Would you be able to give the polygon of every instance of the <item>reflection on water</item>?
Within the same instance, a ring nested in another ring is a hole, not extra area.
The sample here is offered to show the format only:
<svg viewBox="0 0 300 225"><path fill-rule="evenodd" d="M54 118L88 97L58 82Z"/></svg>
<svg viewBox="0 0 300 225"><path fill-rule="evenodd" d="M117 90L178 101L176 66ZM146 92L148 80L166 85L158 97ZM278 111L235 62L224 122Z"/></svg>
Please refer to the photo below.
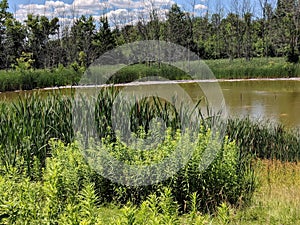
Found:
<svg viewBox="0 0 300 225"><path fill-rule="evenodd" d="M238 117L249 116L255 119L268 119L272 121L284 124L290 127L296 127L300 128L300 80L250 80L248 81L223 81L219 82L225 99L229 115ZM192 83L179 84L194 100L200 99L203 94L196 83ZM22 92L9 92L0 94L0 99L4 99L9 100L14 99L18 96L23 96L26 94L30 94L37 91L26 91ZM170 84L148 84L152 89L157 90L162 89L168 92L168 88ZM203 87L215 86L215 84L209 82L201 85ZM70 89L63 89L59 92L70 94ZM41 92L45 94L49 92L53 92L53 90L46 90Z"/></svg>

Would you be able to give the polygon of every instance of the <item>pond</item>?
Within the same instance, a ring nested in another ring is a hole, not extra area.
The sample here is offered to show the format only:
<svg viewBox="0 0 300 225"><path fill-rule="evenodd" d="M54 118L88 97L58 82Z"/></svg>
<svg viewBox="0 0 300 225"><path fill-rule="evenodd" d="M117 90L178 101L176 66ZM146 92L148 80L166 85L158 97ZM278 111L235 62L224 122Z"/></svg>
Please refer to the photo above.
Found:
<svg viewBox="0 0 300 225"><path fill-rule="evenodd" d="M281 123L292 128L300 128L300 79L271 79L261 80L253 79L251 80L219 80L218 84L220 85L226 103L228 115L235 117L242 117L249 116L253 119L268 120L278 123ZM200 94L199 90L199 86L192 82L179 84L194 100L199 99ZM171 90L168 83L153 83L149 84L138 85L144 90L148 89L157 90L165 90L166 93ZM0 99L4 99L9 100L14 99L19 96L24 96L25 94L37 92L37 90L25 91L0 93ZM205 86L214 85L217 83L201 81L201 85ZM70 88L62 88L64 93L70 93ZM54 90L48 89L43 89L42 93L52 92Z"/></svg>

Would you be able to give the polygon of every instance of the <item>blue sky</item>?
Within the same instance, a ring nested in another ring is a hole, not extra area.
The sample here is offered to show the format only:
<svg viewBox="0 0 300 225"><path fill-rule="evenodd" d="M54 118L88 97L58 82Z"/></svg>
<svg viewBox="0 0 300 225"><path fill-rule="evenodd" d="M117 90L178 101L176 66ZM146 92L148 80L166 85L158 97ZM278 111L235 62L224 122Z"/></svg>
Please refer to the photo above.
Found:
<svg viewBox="0 0 300 225"><path fill-rule="evenodd" d="M19 20L25 20L28 13L43 15L50 17L59 17L62 22L69 23L75 18L83 14L88 15L93 15L96 19L101 16L106 15L112 24L116 25L134 23L142 18L146 20L149 15L149 11L152 9L156 9L162 20L165 17L166 13L172 4L177 3L184 10L192 12L193 11L198 15L204 14L207 11L212 12L218 8L223 9L223 14L226 14L226 11L231 10L233 1L234 2L238 3L240 8L242 0L9 0L10 11L14 12L16 16ZM257 12L258 0L243 0L247 2L253 11ZM194 10L192 10L192 5L194 6Z"/></svg>

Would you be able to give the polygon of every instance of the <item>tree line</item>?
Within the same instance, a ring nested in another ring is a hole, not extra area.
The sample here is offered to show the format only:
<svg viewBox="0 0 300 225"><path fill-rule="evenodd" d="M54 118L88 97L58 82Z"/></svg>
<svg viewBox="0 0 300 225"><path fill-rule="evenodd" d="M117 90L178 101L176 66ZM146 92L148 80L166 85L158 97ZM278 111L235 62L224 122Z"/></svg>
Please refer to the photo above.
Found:
<svg viewBox="0 0 300 225"><path fill-rule="evenodd" d="M28 62L32 68L52 68L60 65L78 67L86 67L105 52L119 45L139 40L166 40L187 47L204 59L220 59L227 58L231 60L238 58L244 58L249 61L254 57L286 57L289 62L297 63L299 59L300 46L299 42L300 8L298 0L278 0L274 7L268 0L259 0L263 15L255 17L251 7L245 7L241 10L233 10L224 16L220 11L212 14L206 13L200 16L186 12L175 4L171 7L164 20L160 20L157 11L153 10L150 14L148 20L140 19L138 23L111 28L108 19L104 16L98 22L91 16L82 16L76 19L73 24L68 27L60 27L59 18L50 19L45 16L28 14L26 21L18 21L8 10L9 6L7 0L0 0L0 69L14 68L19 62Z"/></svg>

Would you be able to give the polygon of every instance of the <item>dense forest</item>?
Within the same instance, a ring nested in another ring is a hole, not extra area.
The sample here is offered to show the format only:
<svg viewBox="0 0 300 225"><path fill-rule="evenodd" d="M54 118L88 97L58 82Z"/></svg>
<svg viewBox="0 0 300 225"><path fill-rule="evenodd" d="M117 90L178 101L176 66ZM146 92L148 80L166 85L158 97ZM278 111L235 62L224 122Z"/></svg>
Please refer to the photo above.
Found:
<svg viewBox="0 0 300 225"><path fill-rule="evenodd" d="M225 15L221 13L206 13L200 16L186 12L177 5L173 5L167 14L165 20L160 20L155 10L150 13L149 20L141 20L135 24L121 26L112 28L107 18L103 16L98 22L91 16L82 16L74 20L71 26L61 27L57 17L50 19L41 15L28 14L26 21L18 21L9 10L8 0L0 0L0 69L9 69L26 62L26 66L39 69L56 67L61 66L86 67L102 54L116 46L139 40L164 40L179 44L188 48L195 52L203 59L225 59L243 58L250 60L255 57L286 57L287 61L294 63L298 62L300 49L299 36L300 9L298 0L278 0L276 4L271 4L266 0L260 0L262 16L255 16L251 7L244 7L240 10L233 10Z"/></svg>

